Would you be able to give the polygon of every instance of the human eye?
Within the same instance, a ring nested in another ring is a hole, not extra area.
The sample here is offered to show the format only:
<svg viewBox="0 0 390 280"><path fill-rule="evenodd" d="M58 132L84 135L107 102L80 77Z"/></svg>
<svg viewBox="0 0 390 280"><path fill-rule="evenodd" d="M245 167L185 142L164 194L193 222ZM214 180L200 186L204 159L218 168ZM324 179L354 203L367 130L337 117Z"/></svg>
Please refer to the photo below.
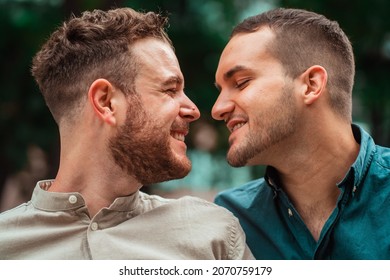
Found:
<svg viewBox="0 0 390 280"><path fill-rule="evenodd" d="M162 88L162 92L171 96L177 95L180 91L182 91L184 87L184 83L183 79L177 76L175 76L168 79L163 83Z"/></svg>
<svg viewBox="0 0 390 280"><path fill-rule="evenodd" d="M170 89L166 89L164 92L168 94L175 94L177 90L175 89L177 88L168 88Z"/></svg>
<svg viewBox="0 0 390 280"><path fill-rule="evenodd" d="M243 89L249 84L250 79L242 79L244 80L240 80L235 83L235 88L242 90Z"/></svg>
<svg viewBox="0 0 390 280"><path fill-rule="evenodd" d="M176 88L171 88L164 90L165 93L172 96L176 95L178 93L178 89Z"/></svg>

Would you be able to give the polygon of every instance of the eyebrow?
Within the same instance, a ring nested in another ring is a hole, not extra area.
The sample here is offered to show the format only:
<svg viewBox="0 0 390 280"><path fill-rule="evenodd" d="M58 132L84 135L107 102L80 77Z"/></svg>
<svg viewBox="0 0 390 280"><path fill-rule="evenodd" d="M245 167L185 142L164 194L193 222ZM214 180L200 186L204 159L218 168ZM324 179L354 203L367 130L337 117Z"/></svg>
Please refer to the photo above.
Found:
<svg viewBox="0 0 390 280"><path fill-rule="evenodd" d="M248 70L248 68L242 65L238 65L234 67L225 73L224 74L223 76L225 80L229 79L230 78L235 74L238 72L245 70Z"/></svg>
<svg viewBox="0 0 390 280"><path fill-rule="evenodd" d="M171 77L170 77L161 84L164 86L168 86L175 83L182 84L184 83L183 79L181 77L177 76L173 76Z"/></svg>

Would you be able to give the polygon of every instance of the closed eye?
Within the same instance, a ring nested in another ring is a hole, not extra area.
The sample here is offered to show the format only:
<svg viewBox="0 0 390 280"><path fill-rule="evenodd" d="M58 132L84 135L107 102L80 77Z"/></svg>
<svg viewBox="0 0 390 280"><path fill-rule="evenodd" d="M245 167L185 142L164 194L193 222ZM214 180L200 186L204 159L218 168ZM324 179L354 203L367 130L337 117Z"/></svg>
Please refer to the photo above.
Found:
<svg viewBox="0 0 390 280"><path fill-rule="evenodd" d="M164 90L164 93L169 95L172 96L179 94L179 93L184 91L184 88L178 87L174 87L176 88L171 88Z"/></svg>
<svg viewBox="0 0 390 280"><path fill-rule="evenodd" d="M184 87L184 81L182 77L178 76L172 76L162 83L162 92L172 96L176 94L181 91Z"/></svg>
<svg viewBox="0 0 390 280"><path fill-rule="evenodd" d="M239 81L237 82L235 86L235 88L237 88L241 90L245 88L248 84L250 80L251 79L245 79L247 80Z"/></svg>
<svg viewBox="0 0 390 280"><path fill-rule="evenodd" d="M176 88L173 88L165 90L165 93L172 95L176 94L178 91Z"/></svg>

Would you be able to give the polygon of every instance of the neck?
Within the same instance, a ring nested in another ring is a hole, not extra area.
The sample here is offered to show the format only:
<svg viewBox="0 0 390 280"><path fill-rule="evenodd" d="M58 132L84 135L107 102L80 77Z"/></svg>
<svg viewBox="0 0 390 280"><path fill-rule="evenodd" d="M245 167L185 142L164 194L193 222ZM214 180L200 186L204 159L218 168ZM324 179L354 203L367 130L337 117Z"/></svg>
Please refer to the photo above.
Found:
<svg viewBox="0 0 390 280"><path fill-rule="evenodd" d="M319 131L306 135L300 139L310 139L296 144L294 152L288 154L280 165L275 166L278 171L283 188L313 235L313 237L317 240L324 224L336 206L337 201L340 191L337 185L346 175L357 156L359 151L359 146L354 138L350 125Z"/></svg>
<svg viewBox="0 0 390 280"><path fill-rule="evenodd" d="M91 141L83 141L83 139L78 139L70 143L62 142L62 146L59 169L54 182L48 191L59 192L78 192L83 196L90 215L92 217L103 208L109 207L116 198L133 194L140 189L141 185L137 180L130 176L114 163L109 152L105 147L105 143L100 144L96 142L90 145Z"/></svg>

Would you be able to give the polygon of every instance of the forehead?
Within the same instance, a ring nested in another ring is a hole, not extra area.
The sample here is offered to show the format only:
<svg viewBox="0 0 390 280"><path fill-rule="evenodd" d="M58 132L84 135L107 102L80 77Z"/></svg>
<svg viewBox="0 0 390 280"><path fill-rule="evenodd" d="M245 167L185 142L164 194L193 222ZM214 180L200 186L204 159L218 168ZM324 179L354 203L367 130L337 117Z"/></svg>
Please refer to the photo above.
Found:
<svg viewBox="0 0 390 280"><path fill-rule="evenodd" d="M260 65L269 62L275 62L276 60L269 51L269 47L275 36L273 32L268 28L261 28L260 30L250 33L240 33L231 38L222 53L220 59L217 71L217 74L226 74L231 69L239 67L254 69L258 68Z"/></svg>
<svg viewBox="0 0 390 280"><path fill-rule="evenodd" d="M138 78L147 77L155 79L164 80L168 78L177 77L183 79L178 60L171 46L167 43L160 40L151 38L148 38L137 41L132 48L132 51L136 58L137 62Z"/></svg>

